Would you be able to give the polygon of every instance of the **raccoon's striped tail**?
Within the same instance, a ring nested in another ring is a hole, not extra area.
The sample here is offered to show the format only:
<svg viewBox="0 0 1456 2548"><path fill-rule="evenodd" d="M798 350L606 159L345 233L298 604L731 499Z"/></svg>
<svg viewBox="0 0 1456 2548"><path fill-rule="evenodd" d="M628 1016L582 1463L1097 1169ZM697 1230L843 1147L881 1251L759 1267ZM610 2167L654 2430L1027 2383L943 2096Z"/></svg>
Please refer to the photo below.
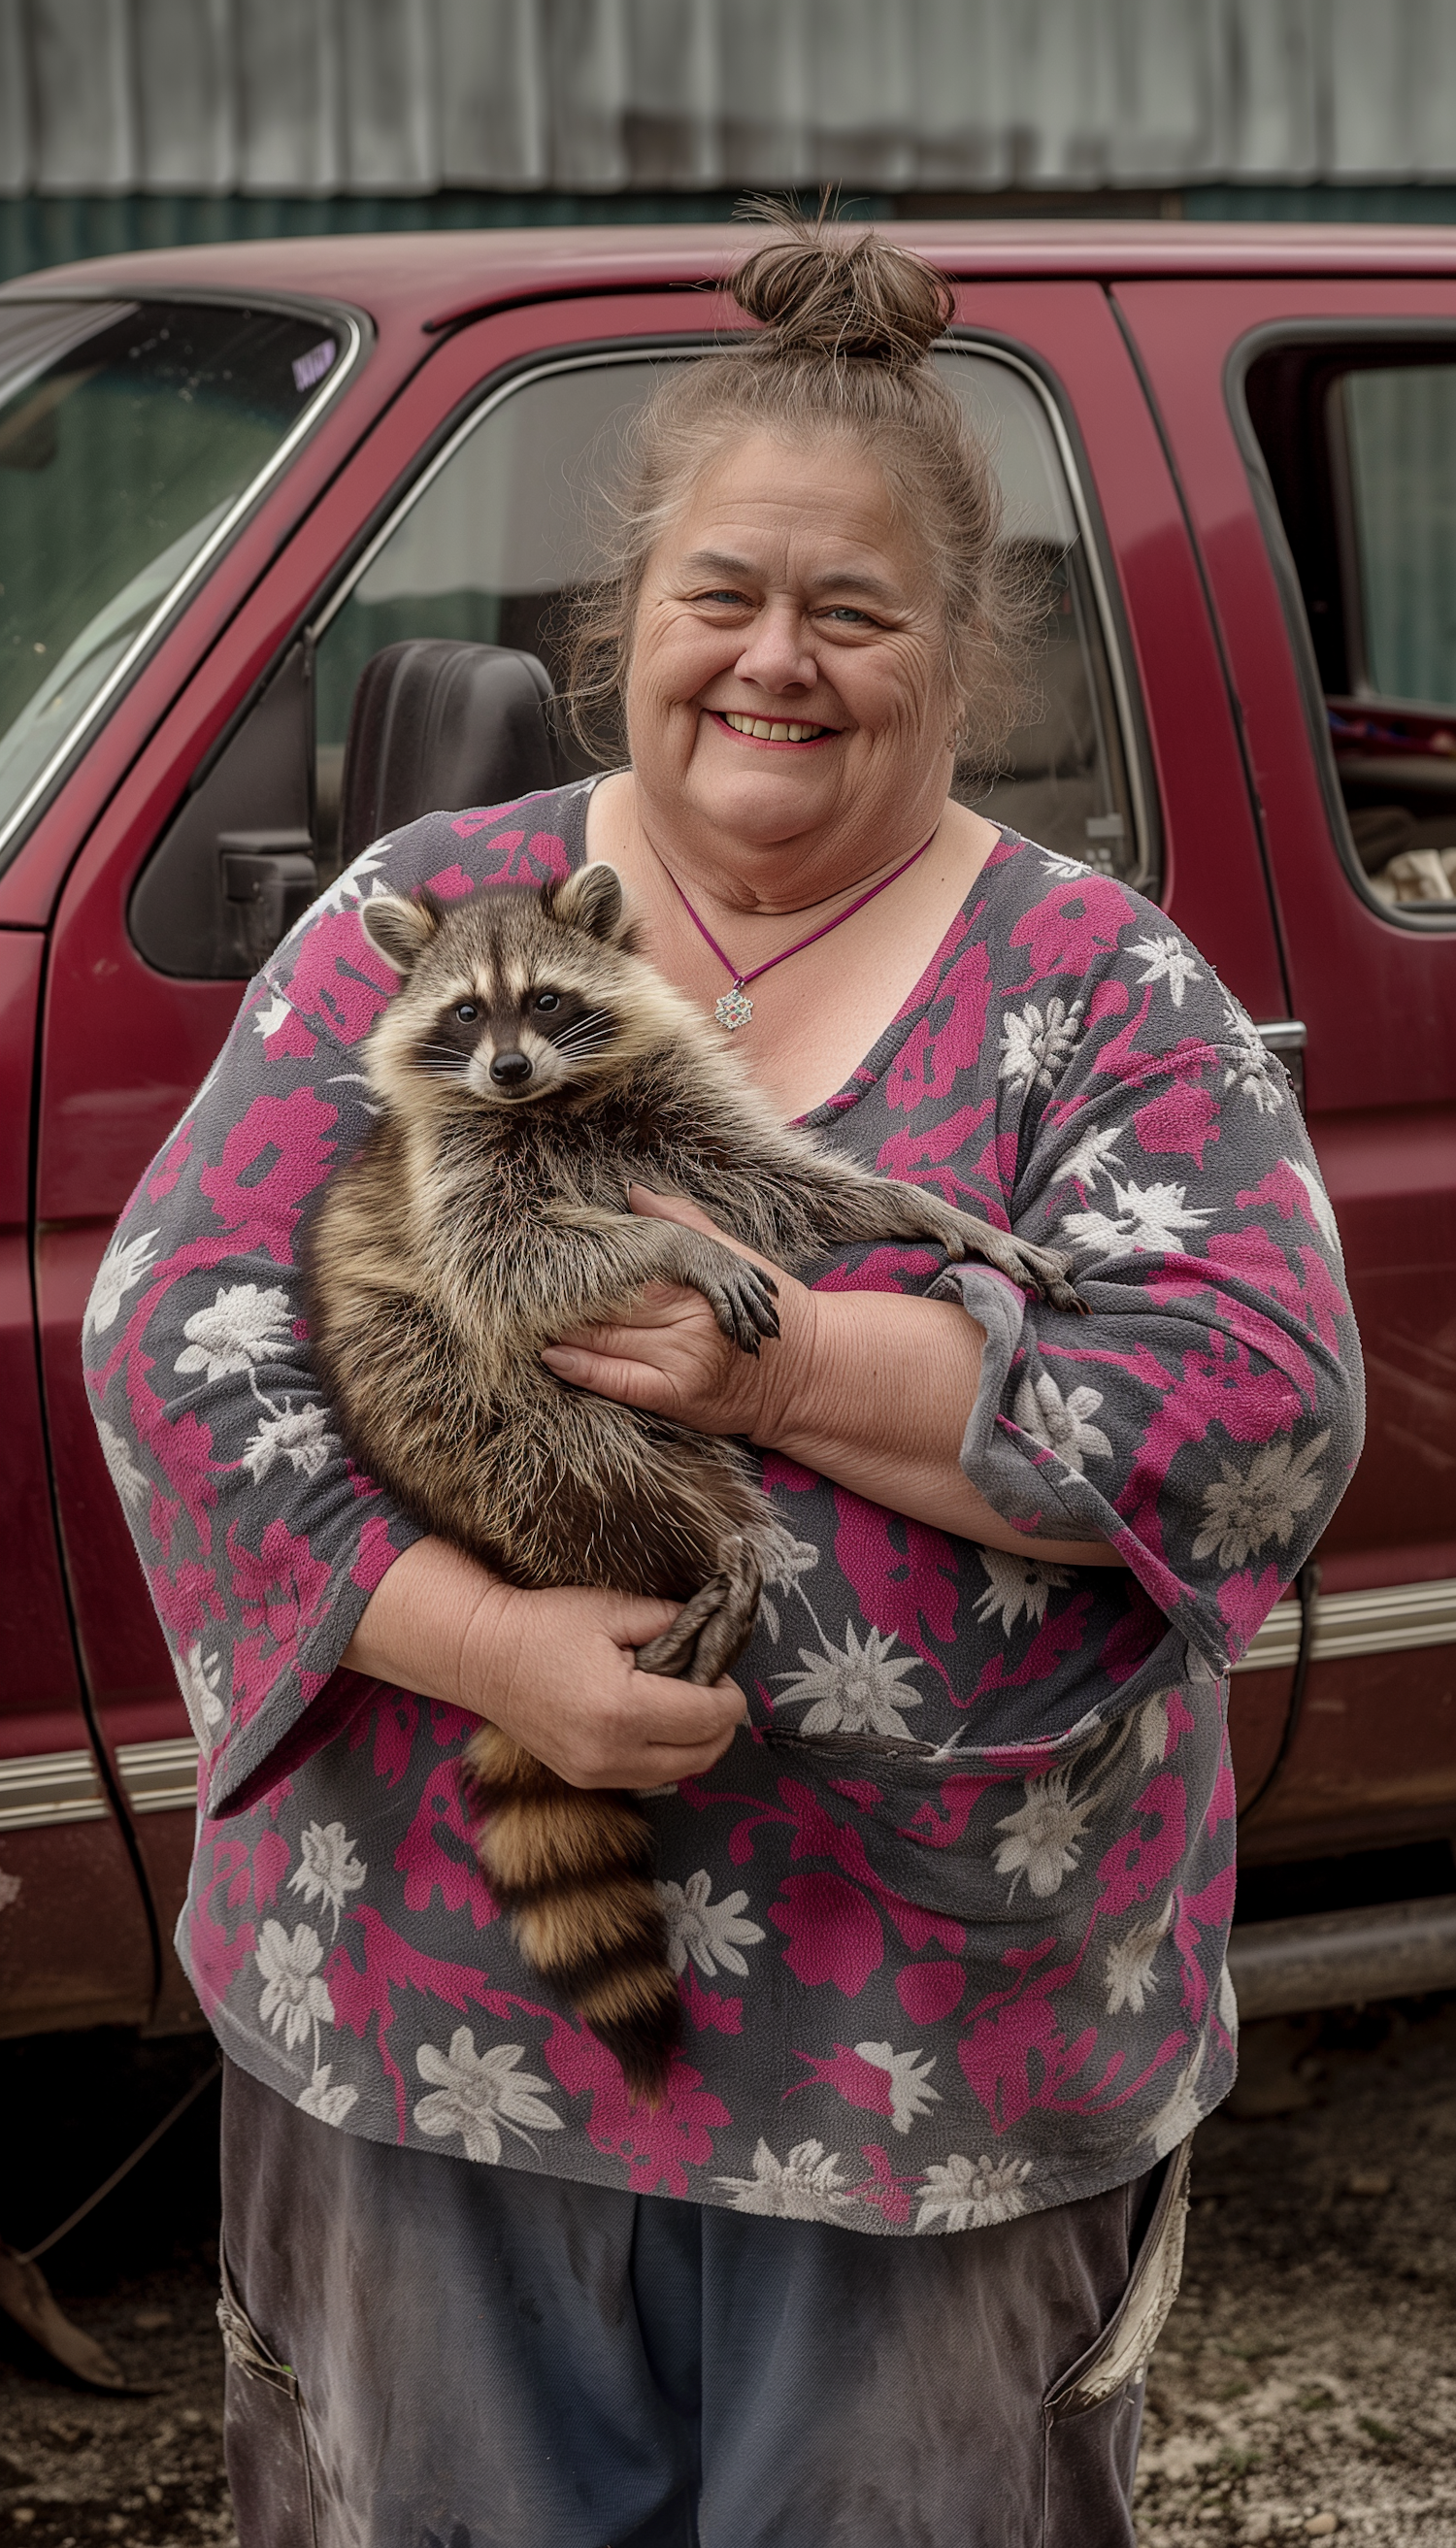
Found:
<svg viewBox="0 0 1456 2548"><path fill-rule="evenodd" d="M623 1791L575 1789L493 1725L482 1726L472 1737L465 1756L477 1803L487 1814L476 1848L494 1897L509 1917L526 1961L568 2002L620 2063L633 2097L659 2106L681 2030L682 2010L668 1956L667 1927L652 1879L654 1853L650 1823L635 1800Z"/></svg>

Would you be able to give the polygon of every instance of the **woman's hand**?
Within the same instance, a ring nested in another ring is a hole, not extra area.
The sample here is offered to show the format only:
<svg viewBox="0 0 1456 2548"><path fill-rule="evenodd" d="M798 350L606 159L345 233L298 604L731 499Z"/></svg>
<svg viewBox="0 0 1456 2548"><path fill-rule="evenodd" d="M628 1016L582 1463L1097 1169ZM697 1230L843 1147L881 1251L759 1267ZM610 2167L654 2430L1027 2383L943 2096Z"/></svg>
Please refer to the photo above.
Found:
<svg viewBox="0 0 1456 2548"><path fill-rule="evenodd" d="M404 1552L377 1586L342 1660L350 1669L466 1709L496 1724L571 1784L583 1787L652 1787L707 1772L726 1751L745 1712L742 1692L727 1679L707 1688L637 1671L634 1652L670 1625L679 1604L585 1588L534 1592L510 1587L441 1540L425 1539Z"/></svg>
<svg viewBox="0 0 1456 2548"><path fill-rule="evenodd" d="M536 1592L503 1586L483 1608L462 1660L461 1702L500 1727L571 1785L586 1788L640 1788L668 1784L710 1770L728 1748L746 1712L742 1690L726 1679L707 1688L636 1670L634 1651L670 1626L679 1604L580 1588Z"/></svg>
<svg viewBox="0 0 1456 2548"><path fill-rule="evenodd" d="M663 1284L647 1285L618 1322L570 1331L541 1356L560 1378L622 1404L665 1414L700 1433L738 1435L766 1443L778 1417L784 1389L791 1386L805 1357L812 1354L814 1296L760 1252L734 1241L694 1205L633 1185L628 1193L632 1212L640 1217L668 1220L712 1236L732 1252L769 1272L776 1287L780 1334L751 1357L725 1338L707 1302L695 1290Z"/></svg>

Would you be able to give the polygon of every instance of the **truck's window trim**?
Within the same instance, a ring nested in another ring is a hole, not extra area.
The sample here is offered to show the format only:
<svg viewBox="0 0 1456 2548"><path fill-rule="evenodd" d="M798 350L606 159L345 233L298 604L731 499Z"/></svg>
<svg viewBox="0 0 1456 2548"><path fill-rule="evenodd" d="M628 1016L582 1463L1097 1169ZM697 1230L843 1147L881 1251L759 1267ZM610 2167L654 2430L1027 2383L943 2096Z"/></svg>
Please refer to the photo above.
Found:
<svg viewBox="0 0 1456 2548"><path fill-rule="evenodd" d="M1129 654L1121 609L1108 572L1103 529L1088 493L1088 472L1052 383L1025 352L990 330L955 325L939 341L935 350L956 354L977 354L1019 374L1035 394L1052 436L1086 563L1100 637L1105 653L1126 772L1138 860L1131 886L1153 899L1160 887L1160 838L1140 695L1129 676ZM685 334L617 339L602 344L559 347L516 363L473 394L464 412L447 421L434 450L402 492L387 499L361 545L340 572L325 599L305 622L306 635L317 645L388 542L463 445L511 397L538 382L568 371L678 359L732 349L733 337Z"/></svg>
<svg viewBox="0 0 1456 2548"><path fill-rule="evenodd" d="M341 333L341 351L307 406L261 470L242 490L168 590L0 829L0 869L10 863L21 840L54 794L126 687L252 511L353 377L365 352L373 345L374 329L366 315L342 304L266 292L171 288L129 297L139 306L158 299L204 307L222 305L271 311L317 320ZM0 296L0 307L62 300L106 304L116 299L116 293L47 290L33 277L24 289L8 288Z"/></svg>
<svg viewBox="0 0 1456 2548"><path fill-rule="evenodd" d="M1279 595L1295 665L1330 835L1343 872L1365 909L1392 928L1422 934L1450 935L1456 928L1456 916L1439 904L1388 903L1373 892L1356 851L1330 736L1326 696L1312 638L1303 589L1271 475L1252 420L1246 393L1248 374L1263 356L1291 347L1445 345L1456 363L1456 321L1433 318L1353 318L1269 321L1240 338L1228 354L1225 368L1226 399Z"/></svg>

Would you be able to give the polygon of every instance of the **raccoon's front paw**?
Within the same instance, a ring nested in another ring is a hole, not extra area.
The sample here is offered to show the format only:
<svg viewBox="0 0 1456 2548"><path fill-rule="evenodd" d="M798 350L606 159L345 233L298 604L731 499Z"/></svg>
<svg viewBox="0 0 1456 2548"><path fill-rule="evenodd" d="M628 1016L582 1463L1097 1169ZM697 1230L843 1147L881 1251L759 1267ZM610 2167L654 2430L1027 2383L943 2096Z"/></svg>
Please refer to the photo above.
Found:
<svg viewBox="0 0 1456 2548"><path fill-rule="evenodd" d="M690 1280L710 1306L722 1334L739 1349L757 1358L764 1339L775 1339L780 1333L775 1285L767 1272L725 1250L716 1251L712 1262L694 1267Z"/></svg>
<svg viewBox="0 0 1456 2548"><path fill-rule="evenodd" d="M959 1225L954 1255L978 1255L1014 1282L1065 1313L1088 1315L1088 1306L1069 1280L1073 1261L1060 1251L1045 1248L997 1229L973 1217L956 1215Z"/></svg>

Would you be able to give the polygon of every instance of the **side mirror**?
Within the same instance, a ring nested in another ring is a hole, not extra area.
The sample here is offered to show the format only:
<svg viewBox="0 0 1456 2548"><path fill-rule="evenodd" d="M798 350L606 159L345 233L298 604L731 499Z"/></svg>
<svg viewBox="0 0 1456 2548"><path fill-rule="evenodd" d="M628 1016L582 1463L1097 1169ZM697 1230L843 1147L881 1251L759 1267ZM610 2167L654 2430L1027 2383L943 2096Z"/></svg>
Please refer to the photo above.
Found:
<svg viewBox="0 0 1456 2548"><path fill-rule="evenodd" d="M201 769L186 799L146 863L132 895L129 922L133 943L145 960L164 974L244 980L254 974L318 892L313 814L313 669L311 648L296 644L224 745Z"/></svg>

